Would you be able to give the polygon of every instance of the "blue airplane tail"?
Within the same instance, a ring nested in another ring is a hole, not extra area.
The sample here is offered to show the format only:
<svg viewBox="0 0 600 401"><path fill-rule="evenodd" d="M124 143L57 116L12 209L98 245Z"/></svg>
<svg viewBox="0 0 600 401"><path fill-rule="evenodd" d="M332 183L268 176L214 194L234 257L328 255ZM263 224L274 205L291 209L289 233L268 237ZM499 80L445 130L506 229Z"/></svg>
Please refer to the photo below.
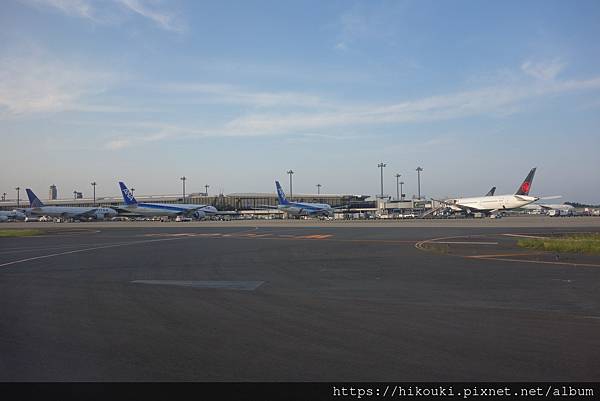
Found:
<svg viewBox="0 0 600 401"><path fill-rule="evenodd" d="M30 203L30 207L35 208L39 207L43 207L44 205L39 199L33 192L31 189L27 188L26 191Z"/></svg>
<svg viewBox="0 0 600 401"><path fill-rule="evenodd" d="M289 203L287 199L286 198L285 194L281 187L280 183L277 181L275 181L276 185L277 192L279 203L280 204L287 204Z"/></svg>
<svg viewBox="0 0 600 401"><path fill-rule="evenodd" d="M134 205L138 203L133 194L125 185L123 182L119 182L119 186L120 186L123 198L126 205Z"/></svg>

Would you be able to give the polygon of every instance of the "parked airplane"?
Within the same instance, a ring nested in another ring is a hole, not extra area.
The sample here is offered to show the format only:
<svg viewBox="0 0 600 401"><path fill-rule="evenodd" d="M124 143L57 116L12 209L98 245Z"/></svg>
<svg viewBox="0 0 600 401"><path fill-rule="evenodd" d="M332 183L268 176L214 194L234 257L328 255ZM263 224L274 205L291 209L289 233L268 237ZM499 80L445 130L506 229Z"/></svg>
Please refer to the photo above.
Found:
<svg viewBox="0 0 600 401"><path fill-rule="evenodd" d="M328 217L333 216L334 210L330 205L326 204L299 202L292 202L288 201L278 181L275 181L279 203L277 208L293 216L323 216Z"/></svg>
<svg viewBox="0 0 600 401"><path fill-rule="evenodd" d="M424 218L430 215L432 215L439 211L444 210L449 208L447 204L440 201L437 201L442 204L441 205L437 207L431 209L425 212L418 217L420 218ZM495 191L497 187L494 186L484 195L485 197L494 196Z"/></svg>
<svg viewBox="0 0 600 401"><path fill-rule="evenodd" d="M494 187L492 187L488 193L487 192L485 196L494 196L496 189L495 185Z"/></svg>
<svg viewBox="0 0 600 401"><path fill-rule="evenodd" d="M13 210L11 211L0 211L0 222L6 222L10 220L25 220L26 216L24 213L18 210Z"/></svg>
<svg viewBox="0 0 600 401"><path fill-rule="evenodd" d="M82 207L60 206L47 206L43 204L30 188L26 189L30 204L30 208L24 209L25 213L28 215L34 215L56 217L79 219L84 218L92 218L100 220L118 215L114 209L106 207Z"/></svg>
<svg viewBox="0 0 600 401"><path fill-rule="evenodd" d="M504 195L450 199L443 201L438 201L454 211L461 211L470 214L477 212L481 212L489 215L501 211L519 208L534 202L540 199L539 197L528 196L536 170L534 167L529 173L514 195Z"/></svg>
<svg viewBox="0 0 600 401"><path fill-rule="evenodd" d="M180 216L193 217L200 220L208 215L213 215L219 213L215 207L210 205L196 204L176 204L154 203L138 202L130 191L123 182L119 182L119 184L125 204L125 206L117 206L113 207L122 215L139 216L168 216L173 217Z"/></svg>
<svg viewBox="0 0 600 401"><path fill-rule="evenodd" d="M542 211L542 210L547 212L551 210L559 211L564 215L573 214L575 208L571 205L565 204L543 204L533 203L524 206L521 208L528 210L537 210Z"/></svg>

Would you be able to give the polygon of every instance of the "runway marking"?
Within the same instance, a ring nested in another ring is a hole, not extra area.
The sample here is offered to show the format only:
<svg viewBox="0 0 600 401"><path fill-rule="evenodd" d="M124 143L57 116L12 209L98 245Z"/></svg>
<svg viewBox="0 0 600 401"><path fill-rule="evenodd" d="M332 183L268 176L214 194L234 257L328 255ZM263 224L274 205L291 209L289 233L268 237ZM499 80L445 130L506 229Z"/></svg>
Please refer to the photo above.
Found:
<svg viewBox="0 0 600 401"><path fill-rule="evenodd" d="M170 238L139 241L122 243L93 247L74 250L51 254L38 256L29 258L12 261L1 264L0 263L0 267L4 267L25 262L49 258L59 256L78 253L101 249L105 249L110 248L147 243L167 241L170 241L187 238L185 237L177 237L175 238Z"/></svg>
<svg viewBox="0 0 600 401"><path fill-rule="evenodd" d="M501 235L512 237L532 238L537 239L548 239L548 237L544 237L531 235L517 234L503 234Z"/></svg>
<svg viewBox="0 0 600 401"><path fill-rule="evenodd" d="M553 261L545 261L509 258L515 256L535 256L549 254L546 252L538 252L536 253L521 253L478 255L469 255L447 254L451 256L474 259L493 260L513 262L531 263L570 266L595 267L600 267L600 264ZM415 243L415 248L424 251L428 251L424 247L425 244L433 244L438 243L442 244L444 240L459 238L467 238L470 236L455 236L451 237L444 237L425 240ZM487 234L491 235L524 236L519 234ZM451 244L450 240L444 243ZM537 237L541 239L545 237Z"/></svg>
<svg viewBox="0 0 600 401"><path fill-rule="evenodd" d="M65 233L47 234L43 234L21 237L7 237L3 239L28 239L58 237L70 237L77 236L81 234L87 234L100 233L102 230L87 229L81 228L83 229L69 229ZM61 230L59 229L54 229L50 228L50 230ZM39 229L43 230L43 228L39 228Z"/></svg>
<svg viewBox="0 0 600 401"><path fill-rule="evenodd" d="M226 289L233 290L252 291L256 289L265 282L263 281L218 281L214 280L208 281L204 280L198 281L176 280L135 280L130 282L136 284L159 285L166 285L187 287L209 289Z"/></svg>
<svg viewBox="0 0 600 401"><path fill-rule="evenodd" d="M468 255L463 257L470 258L495 258L500 257L521 256L532 256L545 254L542 252L538 252L536 253L514 253L496 254L474 255Z"/></svg>
<svg viewBox="0 0 600 401"><path fill-rule="evenodd" d="M531 260L523 259L518 259L498 258L485 258L485 260L489 260L508 261L512 262L535 263L543 264L562 265L573 266L594 267L600 267L600 264L578 263L564 262L542 261Z"/></svg>
<svg viewBox="0 0 600 401"><path fill-rule="evenodd" d="M454 244L475 245L497 245L500 243L496 242L480 242L472 241L474 242L468 241L436 241L430 243L437 244Z"/></svg>
<svg viewBox="0 0 600 401"><path fill-rule="evenodd" d="M316 235L311 235L297 236L294 238L301 239L326 239L331 237L334 235L326 234L314 234Z"/></svg>
<svg viewBox="0 0 600 401"><path fill-rule="evenodd" d="M8 254L21 253L36 252L54 250L69 248L75 248L83 246L87 246L100 245L97 243L83 243L79 244L66 245L47 247L17 248L9 248L9 250L3 251L0 252L0 255ZM108 242L103 244L108 245L120 244L123 242Z"/></svg>
<svg viewBox="0 0 600 401"><path fill-rule="evenodd" d="M430 239L428 239L416 242L414 246L418 249L425 251L426 250L422 247L426 244L429 243L434 243L441 240L445 240L457 238L464 238L467 236L451 236L449 237L442 237Z"/></svg>

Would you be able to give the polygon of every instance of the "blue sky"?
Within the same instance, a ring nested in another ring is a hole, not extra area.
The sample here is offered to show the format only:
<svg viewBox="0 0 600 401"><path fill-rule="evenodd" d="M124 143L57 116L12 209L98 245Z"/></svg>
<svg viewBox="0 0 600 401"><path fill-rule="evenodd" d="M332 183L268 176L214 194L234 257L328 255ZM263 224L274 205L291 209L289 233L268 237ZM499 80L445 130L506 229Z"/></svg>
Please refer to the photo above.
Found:
<svg viewBox="0 0 600 401"><path fill-rule="evenodd" d="M13 196L14 186L29 187L46 196L48 185L57 184L60 197L68 197L75 188L88 194L93 179L100 195L118 194L117 180L123 180L142 194L180 192L180 175L187 175L188 192L201 192L208 183L212 192L274 192L274 179L287 183L286 170L294 169L294 192L314 193L319 182L324 193L379 193L379 162L386 162L386 193L395 194L395 173L402 173L407 195L416 193L416 166L422 166L422 193L434 197L483 194L496 185L499 193L512 193L533 165L539 167L531 193L564 196L563 200L600 203L600 3L596 1L435 2L425 1L254 1L218 2L142 0L6 0L0 6L0 191Z"/></svg>

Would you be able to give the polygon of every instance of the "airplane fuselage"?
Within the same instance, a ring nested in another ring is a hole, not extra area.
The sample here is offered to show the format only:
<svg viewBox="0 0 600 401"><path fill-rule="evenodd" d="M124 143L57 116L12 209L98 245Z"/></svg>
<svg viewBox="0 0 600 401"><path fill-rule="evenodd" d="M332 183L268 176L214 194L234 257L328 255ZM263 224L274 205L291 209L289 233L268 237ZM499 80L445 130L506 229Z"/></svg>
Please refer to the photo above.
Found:
<svg viewBox="0 0 600 401"><path fill-rule="evenodd" d="M279 204L278 209L283 211L291 215L298 216L313 216L317 215L324 216L333 216L333 210L330 205L326 204L310 203L293 202L289 202L285 204Z"/></svg>
<svg viewBox="0 0 600 401"><path fill-rule="evenodd" d="M216 213L218 211L215 207L208 205L186 204L168 204L146 203L138 203L136 204L119 206L119 211L123 214L130 214L148 217L158 217L162 216L173 217L180 215L195 214L199 217Z"/></svg>
<svg viewBox="0 0 600 401"><path fill-rule="evenodd" d="M18 210L14 210L12 211L0 211L0 222L3 222L11 220L24 220L27 216L22 212Z"/></svg>
<svg viewBox="0 0 600 401"><path fill-rule="evenodd" d="M459 211L488 212L498 210L506 210L515 209L534 202L540 198L524 195L499 195L495 196L476 197L452 199L448 201L449 206L455 211Z"/></svg>
<svg viewBox="0 0 600 401"><path fill-rule="evenodd" d="M118 214L114 209L105 207L79 207L57 206L43 206L39 207L35 207L26 209L27 214L43 216L72 218L85 217L103 218L116 216Z"/></svg>

